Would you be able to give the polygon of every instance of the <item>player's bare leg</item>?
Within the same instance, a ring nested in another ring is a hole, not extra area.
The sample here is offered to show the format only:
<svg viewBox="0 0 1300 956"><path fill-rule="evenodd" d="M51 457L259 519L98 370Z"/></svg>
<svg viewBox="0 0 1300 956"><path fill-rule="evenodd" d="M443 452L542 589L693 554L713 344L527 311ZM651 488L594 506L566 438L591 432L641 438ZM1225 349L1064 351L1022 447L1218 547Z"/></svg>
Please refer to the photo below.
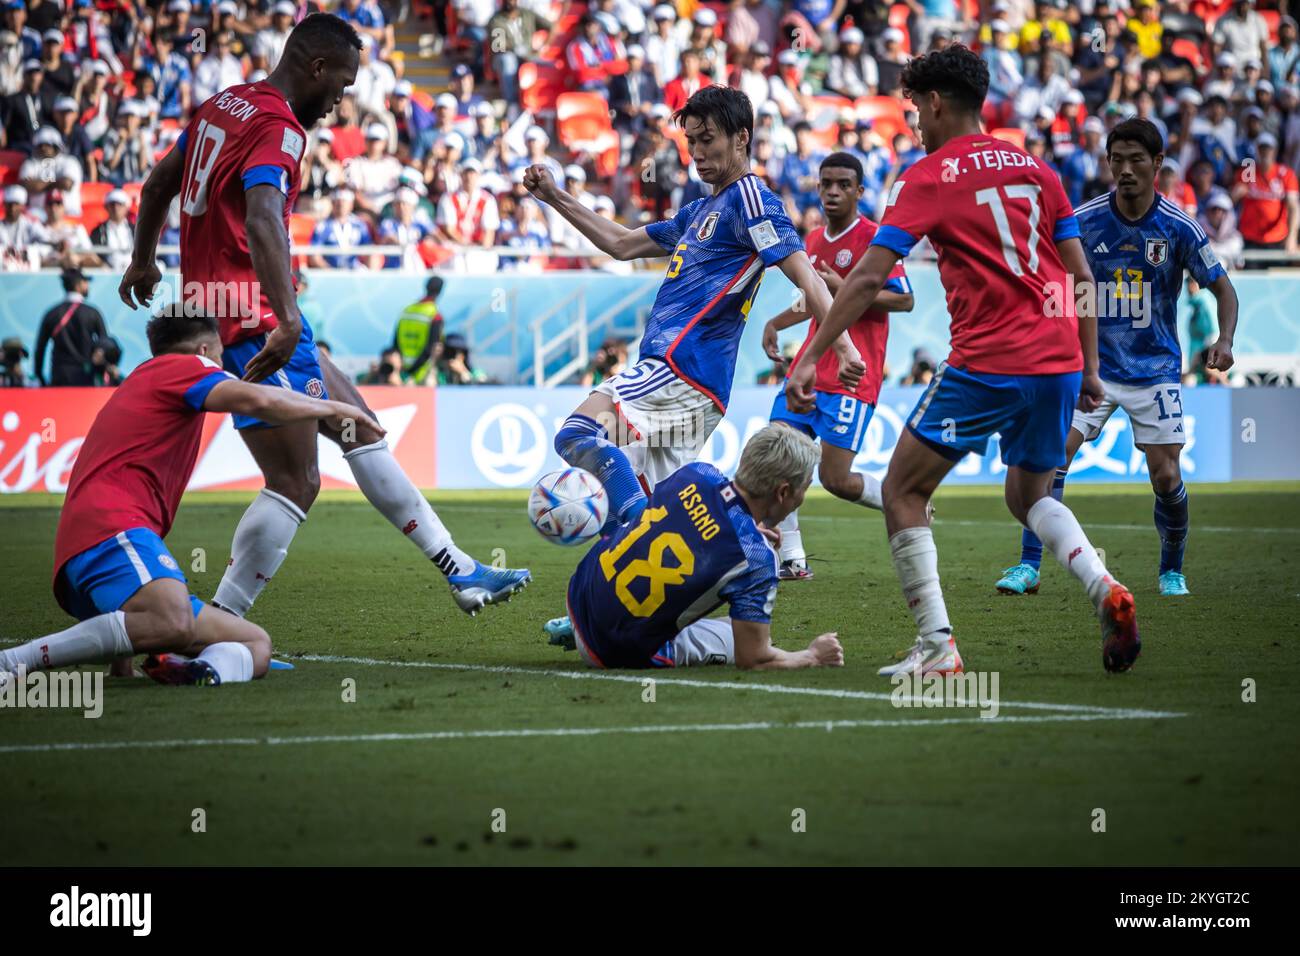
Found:
<svg viewBox="0 0 1300 956"><path fill-rule="evenodd" d="M473 616L483 606L507 600L531 581L529 571L486 567L456 546L450 534L427 500L406 475L384 440L371 444L359 444L349 435L334 432L322 423L319 431L340 446L358 484L368 501L414 544L447 578L457 605ZM356 405L374 417L358 390L325 355L321 355L320 364L327 391L332 398Z"/></svg>
<svg viewBox="0 0 1300 956"><path fill-rule="evenodd" d="M644 508L647 499L633 462L621 447L627 443L629 436L618 424L620 420L617 408L612 398L602 392L592 392L565 421L555 438L555 449L562 459L595 475L605 488L610 500L609 523L615 525L635 520Z"/></svg>
<svg viewBox="0 0 1300 956"><path fill-rule="evenodd" d="M1185 545L1189 527L1188 498L1181 474L1180 457L1183 446L1179 444L1149 444L1144 447L1150 478L1155 496L1154 521L1161 540L1161 552L1159 574L1160 593L1164 596L1184 596L1189 594L1182 568Z"/></svg>
<svg viewBox="0 0 1300 956"><path fill-rule="evenodd" d="M1103 663L1107 670L1117 671L1127 670L1137 658L1141 648L1132 593L1108 573L1100 557L1070 510L1049 494L1055 471L1033 472L1014 466L1008 469L1005 488L1006 501L1011 512L1022 525L1032 530L1063 566L1079 580L1100 616L1103 641Z"/></svg>
<svg viewBox="0 0 1300 956"><path fill-rule="evenodd" d="M1039 538L1027 527L1022 527L1022 550L1020 563L1004 570L995 587L999 593L1011 595L1034 594L1039 591L1041 561L1043 546ZM1066 464L1055 471L1049 493L1057 502L1062 501L1069 467L1085 438L1083 433L1072 427L1067 435Z"/></svg>
<svg viewBox="0 0 1300 956"><path fill-rule="evenodd" d="M262 473L266 484L241 518L232 541L230 561L211 603L240 617L245 617L254 602L282 564L295 534L319 492L320 482L317 455L317 430L314 421L285 426L247 428L240 431L240 435Z"/></svg>
<svg viewBox="0 0 1300 956"><path fill-rule="evenodd" d="M208 608L196 619L186 585L171 578L154 580L143 586L118 610L90 618L63 631L0 652L0 670L10 672L57 668L132 657L136 654L184 656L177 660L188 666L172 668L169 683L216 683L245 681L265 674L270 657L270 643L265 631L255 625ZM153 669L147 662L146 673Z"/></svg>
<svg viewBox="0 0 1300 956"><path fill-rule="evenodd" d="M894 451L882 488L883 505L891 553L906 602L914 617L918 634L916 644L901 662L880 669L878 673L885 676L907 673L960 673L964 666L955 644L939 581L937 555L930 524L929 500L955 462L939 454L917 438L908 430L904 430Z"/></svg>

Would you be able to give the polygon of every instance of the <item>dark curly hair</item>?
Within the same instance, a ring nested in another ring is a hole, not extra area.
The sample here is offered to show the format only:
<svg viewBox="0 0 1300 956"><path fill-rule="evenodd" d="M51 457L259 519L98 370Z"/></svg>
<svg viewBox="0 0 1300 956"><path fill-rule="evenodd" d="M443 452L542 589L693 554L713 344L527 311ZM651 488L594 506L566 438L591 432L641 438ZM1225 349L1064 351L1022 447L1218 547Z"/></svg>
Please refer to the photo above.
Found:
<svg viewBox="0 0 1300 956"><path fill-rule="evenodd" d="M901 77L902 88L909 94L936 92L968 112L980 112L989 87L989 69L983 59L962 44L953 44L942 50L928 53L912 59L903 70Z"/></svg>

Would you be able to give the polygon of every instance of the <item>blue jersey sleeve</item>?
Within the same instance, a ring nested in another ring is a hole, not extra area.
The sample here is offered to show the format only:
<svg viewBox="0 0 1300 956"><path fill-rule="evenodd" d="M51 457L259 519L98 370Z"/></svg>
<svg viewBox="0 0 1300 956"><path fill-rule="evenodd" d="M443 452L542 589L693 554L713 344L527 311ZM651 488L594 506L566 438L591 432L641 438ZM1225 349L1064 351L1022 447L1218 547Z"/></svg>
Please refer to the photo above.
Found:
<svg viewBox="0 0 1300 956"><path fill-rule="evenodd" d="M1072 214L1058 219L1055 225L1053 233L1053 241L1059 242L1073 238L1081 238L1081 232L1077 217Z"/></svg>
<svg viewBox="0 0 1300 956"><path fill-rule="evenodd" d="M666 250L671 250L676 246L694 218L695 213L702 204L707 202L707 198L701 198L683 206L673 218L650 224L645 227L649 236Z"/></svg>
<svg viewBox="0 0 1300 956"><path fill-rule="evenodd" d="M765 266L773 266L792 254L804 250L802 239L787 214L782 200L765 187L755 175L747 175L737 183L737 194L742 222L750 244L759 255Z"/></svg>
<svg viewBox="0 0 1300 956"><path fill-rule="evenodd" d="M242 175L243 186L246 191L257 185L272 185L287 196L289 192L288 173L280 166L267 164L250 167Z"/></svg>
<svg viewBox="0 0 1300 956"><path fill-rule="evenodd" d="M1210 244L1207 236L1199 225L1189 221L1182 224L1182 242L1180 242L1181 264L1202 287L1207 287L1222 276L1226 275L1226 271Z"/></svg>
<svg viewBox="0 0 1300 956"><path fill-rule="evenodd" d="M737 533L748 563L746 570L730 581L719 591L719 596L730 605L730 618L757 623L770 623L778 584L775 553L746 514L741 527L738 522Z"/></svg>

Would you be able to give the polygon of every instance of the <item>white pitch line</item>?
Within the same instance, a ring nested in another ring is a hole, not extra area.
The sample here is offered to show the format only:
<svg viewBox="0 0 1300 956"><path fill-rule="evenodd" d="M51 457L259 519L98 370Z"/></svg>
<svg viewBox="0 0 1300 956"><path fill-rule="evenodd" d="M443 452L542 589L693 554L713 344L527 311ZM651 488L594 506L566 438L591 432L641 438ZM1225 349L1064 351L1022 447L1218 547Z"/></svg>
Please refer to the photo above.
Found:
<svg viewBox="0 0 1300 956"><path fill-rule="evenodd" d="M649 678L658 685L727 690L735 690L859 700L890 701L896 700L891 693L728 681L712 681L656 676L659 672L647 672L643 675L630 675L593 671L566 671L503 665L486 665L415 661L400 661L331 655L297 655L294 660L374 666L387 666L501 674L511 674L583 680L600 680L641 684ZM999 708L1018 708L1059 712L1093 714L1103 717L1126 718L1173 718L1187 716L1181 713L1151 710L1022 701L998 700ZM899 700L922 702L920 698L906 697Z"/></svg>
<svg viewBox="0 0 1300 956"><path fill-rule="evenodd" d="M0 746L0 754L84 751L162 749L189 747L266 746L289 746L331 743L371 743L513 738L584 737L612 734L650 734L801 730L825 730L970 724L981 725L1093 721L1112 719L1112 715L1092 714L1061 714L1041 716L896 719L816 720L793 722L759 722L608 727L481 730L282 737L250 737L25 744ZM1174 717L1181 715L1163 714L1157 716Z"/></svg>
<svg viewBox="0 0 1300 956"><path fill-rule="evenodd" d="M1220 526L1196 525L1193 530L1206 533L1251 534L1300 534L1300 527ZM1006 520L962 520L937 517L933 520L935 525L945 525L976 527L1018 527L1015 521L1009 514ZM458 510L463 512L494 513L517 510L517 506L504 503L498 506L468 505L462 506L456 503L443 503L438 506L445 510ZM1150 523L1131 524L1083 522L1087 529L1151 532L1154 526ZM827 522L844 520L838 517L829 515L800 515L800 521Z"/></svg>

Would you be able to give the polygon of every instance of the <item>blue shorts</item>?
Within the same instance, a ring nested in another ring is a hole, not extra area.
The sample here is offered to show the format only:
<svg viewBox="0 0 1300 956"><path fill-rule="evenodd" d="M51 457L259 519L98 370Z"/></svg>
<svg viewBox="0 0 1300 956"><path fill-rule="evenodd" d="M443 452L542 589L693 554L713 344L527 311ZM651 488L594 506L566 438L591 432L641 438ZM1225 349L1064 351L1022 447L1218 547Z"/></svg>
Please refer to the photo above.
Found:
<svg viewBox="0 0 1300 956"><path fill-rule="evenodd" d="M259 383L266 386L286 388L313 398L328 399L312 329L303 316L301 336L289 363ZM238 378L242 378L246 364L265 346L267 334L263 333L234 343L224 349L223 364L225 370ZM248 416L233 414L234 428L271 427L266 423Z"/></svg>
<svg viewBox="0 0 1300 956"><path fill-rule="evenodd" d="M1082 372L1047 375L1000 375L967 371L942 363L909 418L908 426L914 435L949 460L958 461L968 453L985 454L990 435L999 433L1002 463L1032 472L1046 472L1065 465L1066 441L1081 385Z"/></svg>
<svg viewBox="0 0 1300 956"><path fill-rule="evenodd" d="M81 620L118 610L143 586L157 579L170 578L187 584L184 573L159 536L148 528L133 528L107 539L68 560L60 571L58 593L60 603L70 614ZM198 598L191 596L190 601L196 618L204 605Z"/></svg>
<svg viewBox="0 0 1300 956"><path fill-rule="evenodd" d="M866 431L874 411L874 405L865 403L854 397L817 391L815 395L815 408L810 412L802 414L790 410L787 403L784 383L774 401L769 421L786 423L828 444L857 453L861 450Z"/></svg>

